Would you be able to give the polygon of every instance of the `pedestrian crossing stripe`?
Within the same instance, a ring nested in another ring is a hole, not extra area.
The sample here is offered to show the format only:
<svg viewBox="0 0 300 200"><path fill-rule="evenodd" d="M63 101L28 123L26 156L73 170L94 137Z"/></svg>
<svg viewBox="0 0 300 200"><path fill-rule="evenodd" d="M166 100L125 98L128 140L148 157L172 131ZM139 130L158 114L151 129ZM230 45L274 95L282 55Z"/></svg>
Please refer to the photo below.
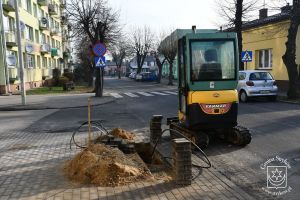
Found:
<svg viewBox="0 0 300 200"><path fill-rule="evenodd" d="M177 92L168 91L164 91L164 93L173 94L173 95L177 95Z"/></svg>
<svg viewBox="0 0 300 200"><path fill-rule="evenodd" d="M161 92L135 92L134 93L133 92L119 93L106 93L104 94L109 95L115 98L123 98L125 97L121 95L125 95L130 97L135 98L141 97L139 96L140 95L142 96L151 97L157 95L163 96L172 95L177 95L177 92L171 91L163 91ZM138 94L140 94L138 95L136 95ZM136 93L136 94L134 94L135 93Z"/></svg>
<svg viewBox="0 0 300 200"><path fill-rule="evenodd" d="M164 96L166 95L170 95L168 94L167 94L160 92L151 92L151 93Z"/></svg>
<svg viewBox="0 0 300 200"><path fill-rule="evenodd" d="M122 96L117 93L110 93L110 95L116 98L123 98L123 96Z"/></svg>
<svg viewBox="0 0 300 200"><path fill-rule="evenodd" d="M130 97L136 97L134 98L138 97L139 97L139 96L132 93L128 93L130 92L126 93L123 93L126 95Z"/></svg>
<svg viewBox="0 0 300 200"><path fill-rule="evenodd" d="M142 95L145 96L154 96L154 95L144 92L137 92L137 93Z"/></svg>

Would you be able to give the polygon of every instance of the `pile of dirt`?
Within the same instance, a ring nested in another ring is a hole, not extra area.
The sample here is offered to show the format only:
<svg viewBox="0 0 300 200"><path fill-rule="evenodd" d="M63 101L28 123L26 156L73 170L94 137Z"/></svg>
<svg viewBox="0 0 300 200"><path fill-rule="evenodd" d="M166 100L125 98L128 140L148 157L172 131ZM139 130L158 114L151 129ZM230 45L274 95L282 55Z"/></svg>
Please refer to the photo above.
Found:
<svg viewBox="0 0 300 200"><path fill-rule="evenodd" d="M65 174L72 180L87 184L93 184L104 187L125 185L137 181L148 180L152 179L151 173L145 164L141 159L138 154L130 154L126 155L118 149L109 147L103 144L91 144L90 146L79 153L71 160L66 162L64 168Z"/></svg>
<svg viewBox="0 0 300 200"><path fill-rule="evenodd" d="M134 134L126 131L127 130L124 130L120 128L116 128L114 129L109 133L116 137L129 140L134 140Z"/></svg>

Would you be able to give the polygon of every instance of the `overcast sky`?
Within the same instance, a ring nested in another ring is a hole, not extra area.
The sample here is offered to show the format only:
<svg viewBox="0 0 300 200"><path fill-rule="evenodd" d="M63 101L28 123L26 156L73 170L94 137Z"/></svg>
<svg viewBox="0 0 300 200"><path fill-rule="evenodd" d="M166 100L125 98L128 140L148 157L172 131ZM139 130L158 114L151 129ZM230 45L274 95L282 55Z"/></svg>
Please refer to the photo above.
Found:
<svg viewBox="0 0 300 200"><path fill-rule="evenodd" d="M222 24L215 8L215 0L108 0L109 4L115 9L120 10L121 17L121 23L126 25L127 30L134 26L140 26L147 25L159 33L161 29L168 30L176 28L191 28L192 25L196 25L200 29L215 28L219 28L218 25ZM278 1L281 2L286 0L266 0L266 2L273 6L275 4L269 2L274 2ZM258 11L253 14L258 17ZM292 0L287 0L288 2L292 2ZM264 0L259 0L262 2Z"/></svg>
<svg viewBox="0 0 300 200"><path fill-rule="evenodd" d="M108 0L112 7L120 10L121 14L121 21L129 27L132 26L142 26L146 24L158 31L162 28L166 30L173 28L191 28L192 25L196 25L198 29L199 28L214 28L217 26L215 24L217 16L213 9L214 0Z"/></svg>

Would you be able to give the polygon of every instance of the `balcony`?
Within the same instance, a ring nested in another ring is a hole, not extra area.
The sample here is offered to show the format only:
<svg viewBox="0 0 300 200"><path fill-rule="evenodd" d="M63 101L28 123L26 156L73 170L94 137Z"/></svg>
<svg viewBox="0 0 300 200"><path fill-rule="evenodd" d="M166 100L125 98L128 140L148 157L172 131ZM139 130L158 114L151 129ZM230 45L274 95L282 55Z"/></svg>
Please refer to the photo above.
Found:
<svg viewBox="0 0 300 200"><path fill-rule="evenodd" d="M49 2L48 0L38 0L37 3L41 6L48 6Z"/></svg>
<svg viewBox="0 0 300 200"><path fill-rule="evenodd" d="M46 43L42 44L40 49L41 53L45 54L50 53L50 45Z"/></svg>
<svg viewBox="0 0 300 200"><path fill-rule="evenodd" d="M15 11L15 7L14 0L4 0L2 4L4 10L8 11L9 12Z"/></svg>
<svg viewBox="0 0 300 200"><path fill-rule="evenodd" d="M16 35L14 31L5 31L6 46L7 45L9 47L13 47L17 46L16 37Z"/></svg>
<svg viewBox="0 0 300 200"><path fill-rule="evenodd" d="M51 28L50 33L51 36L58 36L59 34L59 29L57 28Z"/></svg>
<svg viewBox="0 0 300 200"><path fill-rule="evenodd" d="M58 15L58 10L56 5L54 4L49 4L48 7L48 11L50 15Z"/></svg>
<svg viewBox="0 0 300 200"><path fill-rule="evenodd" d="M39 26L40 30L48 30L49 28L49 26L48 19L44 17L42 17L39 22Z"/></svg>
<svg viewBox="0 0 300 200"><path fill-rule="evenodd" d="M51 55L52 57L59 56L60 56L60 49L56 48L52 48L51 51Z"/></svg>

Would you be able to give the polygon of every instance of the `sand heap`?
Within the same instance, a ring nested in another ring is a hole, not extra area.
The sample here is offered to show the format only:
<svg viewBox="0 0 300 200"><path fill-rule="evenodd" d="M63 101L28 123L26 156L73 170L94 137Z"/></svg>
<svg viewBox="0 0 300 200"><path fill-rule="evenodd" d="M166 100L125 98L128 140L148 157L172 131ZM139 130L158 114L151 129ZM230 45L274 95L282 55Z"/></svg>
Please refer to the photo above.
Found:
<svg viewBox="0 0 300 200"><path fill-rule="evenodd" d="M116 128L114 129L109 133L116 137L129 140L133 140L134 138L134 134L126 131L120 128Z"/></svg>
<svg viewBox="0 0 300 200"><path fill-rule="evenodd" d="M64 170L67 176L71 179L77 181L81 183L89 184L89 183L104 187L109 186L116 186L123 185L137 181L148 179L152 179L151 173L145 164L137 154L130 154L126 155L117 148L112 148L102 144L91 144L90 146L79 153L71 160L66 163L64 167Z"/></svg>

